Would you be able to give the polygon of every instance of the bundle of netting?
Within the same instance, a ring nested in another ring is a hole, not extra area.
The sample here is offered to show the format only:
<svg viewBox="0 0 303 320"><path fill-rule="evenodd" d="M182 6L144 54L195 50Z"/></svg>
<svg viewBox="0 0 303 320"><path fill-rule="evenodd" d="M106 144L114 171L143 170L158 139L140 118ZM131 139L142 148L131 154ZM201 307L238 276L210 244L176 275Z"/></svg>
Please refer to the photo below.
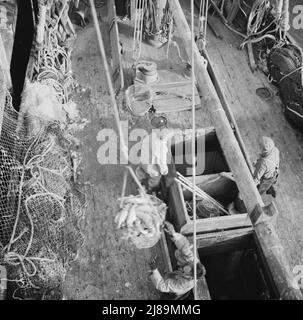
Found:
<svg viewBox="0 0 303 320"><path fill-rule="evenodd" d="M69 263L75 260L78 251L83 241L79 226L79 220L84 216L85 196L74 181L74 172L71 154L73 147L73 142L69 140L58 121L49 121L34 135L28 135L27 119L25 114L25 121L20 122L20 114L14 110L11 104L11 98L8 93L4 112L0 142L0 251L0 264L5 266L8 271L8 280L11 297L18 299L44 299L59 298L61 294L61 288ZM33 118L31 113L28 117Z"/></svg>

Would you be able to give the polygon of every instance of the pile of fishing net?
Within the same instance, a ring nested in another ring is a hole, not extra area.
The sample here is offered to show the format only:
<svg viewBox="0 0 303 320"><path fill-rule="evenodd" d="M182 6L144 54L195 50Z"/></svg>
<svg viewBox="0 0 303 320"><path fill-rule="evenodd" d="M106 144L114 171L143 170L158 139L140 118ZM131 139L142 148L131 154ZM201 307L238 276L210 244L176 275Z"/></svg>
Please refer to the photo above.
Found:
<svg viewBox="0 0 303 320"><path fill-rule="evenodd" d="M122 238L128 240L135 245L138 249L149 248L153 247L161 238L161 227L165 219L167 205L155 196L142 193L136 196L132 195L118 199L122 202L121 209L115 217L115 221L117 229L121 229L123 234Z"/></svg>
<svg viewBox="0 0 303 320"><path fill-rule="evenodd" d="M84 217L85 201L85 196L74 180L74 166L72 157L73 143L62 129L60 123L51 120L35 135L28 135L28 129L25 125L34 115L26 116L20 125L20 114L14 110L11 104L11 98L8 92L4 113L0 141L0 265L4 265L8 271L8 280L10 292L10 297L18 299L47 299L60 297L61 287L69 264L75 260L79 249L83 242L83 238L79 226L79 221ZM18 133L16 130L19 125Z"/></svg>
<svg viewBox="0 0 303 320"><path fill-rule="evenodd" d="M38 0L39 11L36 29L36 50L32 65L28 66L27 76L19 112L13 108L10 93L7 92L5 105L0 105L0 124L3 116L0 140L0 265L4 265L8 272L9 298L22 299L58 299L61 295L61 289L69 264L75 260L83 240L79 225L80 220L84 217L86 198L77 182L77 168L82 160L78 151L79 143L74 134L83 128L83 122L70 98L75 84L71 68L71 48L69 40L73 38L73 33L68 16L70 0Z"/></svg>
<svg viewBox="0 0 303 320"><path fill-rule="evenodd" d="M269 78L278 86L281 98L285 107L285 114L288 120L295 125L302 131L303 105L303 69L302 54L300 49L293 45L289 45L279 48L273 48L268 55L268 68Z"/></svg>

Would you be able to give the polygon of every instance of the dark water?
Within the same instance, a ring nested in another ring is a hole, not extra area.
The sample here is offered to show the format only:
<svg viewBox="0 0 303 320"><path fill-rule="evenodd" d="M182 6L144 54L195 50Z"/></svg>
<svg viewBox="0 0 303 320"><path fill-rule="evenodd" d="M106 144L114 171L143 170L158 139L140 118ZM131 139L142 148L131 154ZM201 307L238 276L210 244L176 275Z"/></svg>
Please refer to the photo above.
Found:
<svg viewBox="0 0 303 320"><path fill-rule="evenodd" d="M303 0L289 0L290 22L291 30L290 28L289 32L303 49ZM299 9L295 15L293 9ZM297 20L297 25L294 24L295 20ZM299 21L297 17L300 16L300 20Z"/></svg>

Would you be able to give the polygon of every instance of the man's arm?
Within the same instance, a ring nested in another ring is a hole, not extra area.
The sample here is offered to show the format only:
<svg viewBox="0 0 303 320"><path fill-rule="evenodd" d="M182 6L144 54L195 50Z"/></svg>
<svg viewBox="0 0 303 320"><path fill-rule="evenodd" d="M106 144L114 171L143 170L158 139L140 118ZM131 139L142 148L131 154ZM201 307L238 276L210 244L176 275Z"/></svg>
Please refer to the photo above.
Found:
<svg viewBox="0 0 303 320"><path fill-rule="evenodd" d="M167 281L164 280L162 276L158 270L159 269L154 269L152 272L151 276L151 280L154 285L156 289L162 292L170 292L170 289L168 284Z"/></svg>
<svg viewBox="0 0 303 320"><path fill-rule="evenodd" d="M189 241L185 236L181 234L176 232L173 225L170 222L166 221L164 222L165 226L165 230L170 236L175 245L178 250L183 250L183 248L187 248L191 247L191 245Z"/></svg>
<svg viewBox="0 0 303 320"><path fill-rule="evenodd" d="M183 251L187 250L187 249L192 247L191 243L189 241L186 236L183 235L179 233L175 232L171 237L171 238L175 245L177 249Z"/></svg>
<svg viewBox="0 0 303 320"><path fill-rule="evenodd" d="M163 278L158 270L159 269L154 269L152 274L151 276L151 280L156 288L158 290L162 292L167 292L174 293L178 295L184 294L190 290L194 287L194 281L191 279L186 279L182 277L173 277L171 276L166 279Z"/></svg>
<svg viewBox="0 0 303 320"><path fill-rule="evenodd" d="M253 177L256 184L257 185L259 184L261 180L267 169L267 167L264 160L262 159L260 159L257 163L255 169Z"/></svg>
<svg viewBox="0 0 303 320"><path fill-rule="evenodd" d="M168 174L167 158L168 154L168 150L167 145L165 141L159 140L159 147L158 152L155 156L156 163L158 164L160 171L161 175L165 175Z"/></svg>

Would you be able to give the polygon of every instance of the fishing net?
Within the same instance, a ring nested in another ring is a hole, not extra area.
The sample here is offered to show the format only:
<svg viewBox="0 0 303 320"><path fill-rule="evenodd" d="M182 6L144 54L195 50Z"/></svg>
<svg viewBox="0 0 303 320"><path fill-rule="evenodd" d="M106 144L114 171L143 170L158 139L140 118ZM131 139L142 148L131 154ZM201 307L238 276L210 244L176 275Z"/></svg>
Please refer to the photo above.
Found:
<svg viewBox="0 0 303 320"><path fill-rule="evenodd" d="M196 214L198 218L208 218L215 217L219 216L223 214L220 209L207 199L201 199L203 200L198 200L196 206ZM187 201L186 204L188 214L192 220L193 217L193 202L191 201Z"/></svg>
<svg viewBox="0 0 303 320"><path fill-rule="evenodd" d="M83 240L79 227L79 222L84 213L85 197L74 182L73 165L70 153L71 143L66 136L59 123L53 122L48 123L35 137L29 136L24 122L20 125L19 115L12 107L10 94L8 93L6 99L0 141L0 244L1 251L0 263L8 268L8 279L12 284L14 298L42 298L48 295L58 297L61 285L65 276L68 264L75 259Z"/></svg>

